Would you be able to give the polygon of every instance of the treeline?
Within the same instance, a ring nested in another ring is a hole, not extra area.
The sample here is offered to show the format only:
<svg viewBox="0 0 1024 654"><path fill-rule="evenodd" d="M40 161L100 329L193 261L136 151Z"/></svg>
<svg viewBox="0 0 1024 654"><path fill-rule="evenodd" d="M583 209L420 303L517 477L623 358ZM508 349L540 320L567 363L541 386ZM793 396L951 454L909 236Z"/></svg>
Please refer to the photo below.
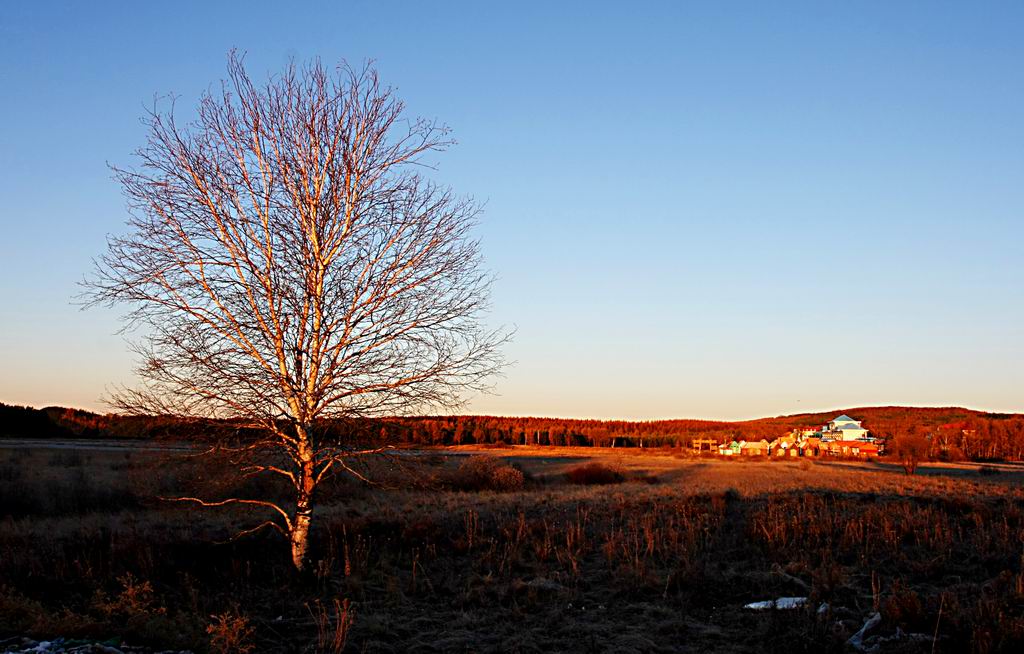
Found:
<svg viewBox="0 0 1024 654"><path fill-rule="evenodd" d="M695 420L670 420L638 422L478 416L442 416L389 419L382 427L390 439L413 444L434 445L493 443L566 446L628 447L690 447L695 438L723 443L735 440L772 440L799 427L820 427L843 412L861 421L871 434L892 443L907 436L925 436L930 444L929 458L944 460L1024 460L1024 415L987 413L957 408L870 407L734 422Z"/></svg>
<svg viewBox="0 0 1024 654"><path fill-rule="evenodd" d="M521 417L467 416L425 416L419 417L386 419L381 421L390 438L414 444L447 445L496 443L528 445L615 447L688 447L694 437L727 439L740 432L735 423L701 420L669 420L642 422Z"/></svg>
<svg viewBox="0 0 1024 654"><path fill-rule="evenodd" d="M907 436L924 436L929 442L931 459L1024 460L1024 414L996 414L957 408L866 407L733 422L702 420L612 421L524 417L466 416L431 416L335 421L319 425L322 436L345 442L353 440L418 445L491 444L602 447L689 447L695 438L721 443L736 440L772 440L798 427L819 427L843 412L861 421L872 434L892 442ZM0 404L0 436L36 438L120 438L192 440L231 437L245 438L248 431L233 421L184 421L165 416L129 417L56 407L38 409Z"/></svg>
<svg viewBox="0 0 1024 654"><path fill-rule="evenodd" d="M48 407L41 409L0 403L0 437L42 439L151 439L166 438L180 440L189 440L210 436L226 435L237 431L229 421L186 421L167 416L125 416L114 414L100 414L78 409L59 407Z"/></svg>

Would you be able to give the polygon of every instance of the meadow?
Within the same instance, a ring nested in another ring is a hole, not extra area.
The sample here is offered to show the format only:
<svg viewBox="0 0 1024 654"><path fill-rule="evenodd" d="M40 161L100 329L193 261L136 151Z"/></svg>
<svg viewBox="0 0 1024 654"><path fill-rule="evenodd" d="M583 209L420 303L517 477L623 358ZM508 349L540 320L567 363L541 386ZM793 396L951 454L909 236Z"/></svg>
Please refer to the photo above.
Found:
<svg viewBox="0 0 1024 654"><path fill-rule="evenodd" d="M291 571L283 539L268 531L233 540L234 534L266 518L247 510L194 508L157 499L196 487L208 494L273 495L277 490L257 482L226 479L215 462L168 453L63 449L0 448L0 644L22 637L109 640L160 650L204 652L843 652L870 615L880 615L864 649L907 652L1017 652L1024 644L1024 471L1012 465L927 464L911 477L887 462L725 460L693 457L676 450L653 451L479 446L430 450L371 462L372 487L348 476L325 486L313 535L313 569L300 577ZM780 597L807 597L797 609L753 611L743 605Z"/></svg>

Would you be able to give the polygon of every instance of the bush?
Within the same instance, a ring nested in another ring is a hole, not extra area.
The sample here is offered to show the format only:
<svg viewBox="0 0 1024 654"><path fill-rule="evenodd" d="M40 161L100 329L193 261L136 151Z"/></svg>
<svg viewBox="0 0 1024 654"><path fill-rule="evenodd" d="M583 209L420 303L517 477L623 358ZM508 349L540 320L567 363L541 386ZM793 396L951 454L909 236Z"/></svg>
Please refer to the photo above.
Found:
<svg viewBox="0 0 1024 654"><path fill-rule="evenodd" d="M141 581L135 578L130 572L117 578L122 590L117 597L111 598L107 597L102 591L98 591L93 600L94 607L102 614L108 617L114 615L128 618L141 614L165 614L167 609L157 604L152 584L148 581Z"/></svg>
<svg viewBox="0 0 1024 654"><path fill-rule="evenodd" d="M254 629L251 625L248 618L233 611L227 611L221 614L211 616L213 622L209 624L206 630L210 637L210 651L219 654L247 654L255 649L253 642Z"/></svg>
<svg viewBox="0 0 1024 654"><path fill-rule="evenodd" d="M919 462L927 460L930 444L927 438L919 434L914 433L910 434L902 435L895 439L895 454L899 457L902 467L907 475L912 475L916 472Z"/></svg>
<svg viewBox="0 0 1024 654"><path fill-rule="evenodd" d="M45 611L40 603L26 597L12 588L0 585L0 633L26 633L43 622Z"/></svg>
<svg viewBox="0 0 1024 654"><path fill-rule="evenodd" d="M566 472L566 477L569 482L573 484L584 485L595 485L616 484L624 481L624 476L619 470L598 462L594 462L575 467Z"/></svg>
<svg viewBox="0 0 1024 654"><path fill-rule="evenodd" d="M927 622L923 604L917 592L908 587L901 580L896 580L892 586L890 597L884 602L881 608L883 617L889 622L910 630L925 628Z"/></svg>
<svg viewBox="0 0 1024 654"><path fill-rule="evenodd" d="M522 471L509 465L501 465L493 469L490 476L490 484L492 490L505 491L511 491L521 489L524 484L524 475Z"/></svg>
<svg viewBox="0 0 1024 654"><path fill-rule="evenodd" d="M500 460L487 456L474 456L463 462L458 469L448 476L448 485L455 490L472 491L490 490L495 491L512 491L521 489L525 482L525 476L521 470Z"/></svg>

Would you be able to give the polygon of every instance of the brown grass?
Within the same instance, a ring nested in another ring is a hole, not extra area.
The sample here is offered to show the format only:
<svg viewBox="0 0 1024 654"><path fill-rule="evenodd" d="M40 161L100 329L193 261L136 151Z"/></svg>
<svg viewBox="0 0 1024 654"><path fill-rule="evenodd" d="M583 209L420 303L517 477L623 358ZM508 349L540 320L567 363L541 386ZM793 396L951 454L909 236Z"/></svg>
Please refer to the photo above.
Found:
<svg viewBox="0 0 1024 654"><path fill-rule="evenodd" d="M539 456L514 448L466 456L405 459L393 479L413 479L406 468L420 470L416 480L378 490L341 480L326 490L314 536L314 573L298 579L290 573L283 543L267 534L218 545L256 518L248 513L167 506L152 497L203 482L209 492L275 492L274 488L231 484L188 461L164 461L142 454L0 450L0 639L15 635L122 638L129 642L210 652L253 645L258 652L357 651L601 651L842 651L845 640L875 607L883 614L883 631L938 632L935 651L1014 652L1024 643L1024 500L1019 472L1009 467L992 476L976 468L923 466L913 478L886 464L818 462L745 462L569 452ZM565 481L566 471L596 463L618 472L627 480L657 477L659 484L576 485ZM788 595L812 597L808 611L749 613L740 609L745 602ZM514 488L492 480L505 469L523 475ZM395 463L382 460L375 471L385 476ZM814 612L822 601L831 607L823 617Z"/></svg>

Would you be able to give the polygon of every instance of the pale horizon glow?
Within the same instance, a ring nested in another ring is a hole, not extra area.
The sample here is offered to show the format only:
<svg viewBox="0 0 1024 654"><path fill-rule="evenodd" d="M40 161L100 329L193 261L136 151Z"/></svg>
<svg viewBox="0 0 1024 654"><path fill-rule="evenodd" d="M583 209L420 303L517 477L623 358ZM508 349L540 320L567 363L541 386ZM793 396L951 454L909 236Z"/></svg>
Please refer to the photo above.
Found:
<svg viewBox="0 0 1024 654"><path fill-rule="evenodd" d="M133 363L112 310L81 310L71 302L107 235L124 229L124 203L106 163L129 164L145 136L139 120L155 94L176 93L183 114L224 75L228 50L242 49L254 78L276 71L291 57L375 62L385 83L396 87L413 116L435 117L451 127L459 145L437 158L434 178L486 203L479 234L488 267L496 273L492 322L518 328L506 355L516 363L495 381L495 395L472 397L461 413L611 419L742 419L880 405L953 406L1000 412L1024 412L1024 90L1019 71L1024 55L1024 5L1013 2L966 5L927 3L649 3L629 9L618 3L402 4L359 2L310 4L307 12L289 12L276 3L141 5L106 7L41 2L12 4L0 25L0 79L6 92L0 115L0 402L36 406L59 405L106 411L100 400L106 387L132 382Z"/></svg>

